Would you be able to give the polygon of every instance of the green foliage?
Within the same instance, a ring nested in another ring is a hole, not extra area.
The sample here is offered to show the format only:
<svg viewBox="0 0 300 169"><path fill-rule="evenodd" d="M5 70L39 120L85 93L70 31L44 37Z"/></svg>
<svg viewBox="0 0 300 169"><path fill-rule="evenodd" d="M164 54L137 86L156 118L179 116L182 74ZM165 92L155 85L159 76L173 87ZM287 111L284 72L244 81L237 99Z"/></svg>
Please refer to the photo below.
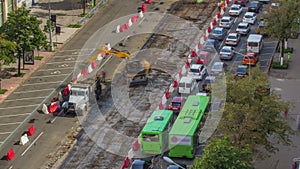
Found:
<svg viewBox="0 0 300 169"><path fill-rule="evenodd" d="M278 61L276 61L272 63L272 68L275 69L288 69L288 65L289 65L288 61L284 61L282 66L281 64L280 66L280 62Z"/></svg>
<svg viewBox="0 0 300 169"><path fill-rule="evenodd" d="M34 16L29 15L31 10L27 10L24 5L23 7L19 8L15 11L9 12L7 20L0 29L0 32L5 34L6 36L7 34L7 39L13 42L17 45L17 50L19 54L20 55L22 51L31 51L36 49L40 50L40 48L45 46L47 42L45 33L41 30L39 26L42 22L43 21L39 20Z"/></svg>
<svg viewBox="0 0 300 169"><path fill-rule="evenodd" d="M45 57L41 56L35 56L34 59L37 60L41 60Z"/></svg>
<svg viewBox="0 0 300 169"><path fill-rule="evenodd" d="M82 13L78 16L83 17L87 14L86 13Z"/></svg>
<svg viewBox="0 0 300 169"><path fill-rule="evenodd" d="M0 92L0 94L4 94L9 90L5 89L1 89Z"/></svg>
<svg viewBox="0 0 300 169"><path fill-rule="evenodd" d="M274 38L278 39L282 44L282 49L284 45L284 41L293 37L295 32L299 29L300 23L299 23L297 18L299 18L300 16L299 9L300 11L300 4L298 1L288 0L281 0L279 5L278 8L270 10L269 11L266 15L268 19L268 25L266 26L266 30L267 34ZM283 57L283 50L281 53L281 57Z"/></svg>
<svg viewBox="0 0 300 169"><path fill-rule="evenodd" d="M203 155L201 158L196 158L194 163L192 167L192 169L249 169L253 168L252 163L251 165L252 158L252 154L251 150L249 146L245 145L245 148L240 148L231 144L230 139L227 137L223 137L225 138L220 138L211 140L211 142L205 147Z"/></svg>
<svg viewBox="0 0 300 169"><path fill-rule="evenodd" d="M16 49L16 44L10 41L6 40L4 35L0 35L0 68L2 64L3 65L9 65L11 63L15 63L16 59L16 56L13 54L15 53L17 48Z"/></svg>
<svg viewBox="0 0 300 169"><path fill-rule="evenodd" d="M50 20L47 20L46 25L44 25L44 29L42 30L46 33L49 33L50 31ZM55 27L52 23L52 32L56 31L55 30Z"/></svg>
<svg viewBox="0 0 300 169"><path fill-rule="evenodd" d="M78 24L69 24L68 27L71 28L80 28L82 26Z"/></svg>
<svg viewBox="0 0 300 169"><path fill-rule="evenodd" d="M282 100L278 94L272 92L269 94L257 94L264 89L269 89L270 87L268 80L267 74L261 73L258 66L250 69L250 73L248 78L243 78L235 80L232 76L228 76L227 81L227 90L225 110L224 109L223 117L219 126L219 131L224 135L228 135L233 144L241 148L245 147L245 145L250 145L250 146L254 152L258 152L263 149L258 149L259 146L263 146L267 151L272 153L276 151L277 149L273 143L275 142L287 145L291 144L290 135L295 133L293 131L282 116L282 112L288 107L290 106L290 103Z"/></svg>

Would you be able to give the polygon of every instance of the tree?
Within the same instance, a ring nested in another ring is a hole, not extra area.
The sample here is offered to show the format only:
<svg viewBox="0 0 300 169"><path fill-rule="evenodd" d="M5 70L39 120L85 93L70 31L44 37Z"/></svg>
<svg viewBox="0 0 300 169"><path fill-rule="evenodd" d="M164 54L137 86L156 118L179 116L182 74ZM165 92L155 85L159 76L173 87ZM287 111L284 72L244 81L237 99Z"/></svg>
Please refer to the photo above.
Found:
<svg viewBox="0 0 300 169"><path fill-rule="evenodd" d="M0 35L0 70L2 65L9 65L11 63L15 63L16 59L16 57L14 55L16 51L16 44L13 42L6 40L4 35Z"/></svg>
<svg viewBox="0 0 300 169"><path fill-rule="evenodd" d="M212 139L209 144L205 147L204 152L201 158L196 158L194 163L192 167L192 169L249 169L253 168L252 163L251 165L252 158L252 154L251 149L247 146L244 147L246 148L240 148L231 144L229 139L228 137L224 137L222 138Z"/></svg>
<svg viewBox="0 0 300 169"><path fill-rule="evenodd" d="M6 35L8 40L14 42L16 45L18 60L18 75L20 75L20 63L21 57L22 55L24 59L24 52L27 51L32 51L36 49L39 50L43 47L46 47L47 42L45 33L40 29L40 25L42 21L37 19L35 16L30 16L30 10L27 10L24 5L22 7L16 10L9 13L8 16L7 20L0 29L0 33L2 33Z"/></svg>
<svg viewBox="0 0 300 169"><path fill-rule="evenodd" d="M228 76L227 83L227 95L225 108L219 129L222 134L229 136L229 137L233 144L241 148L246 147L244 146L249 144L253 151L259 153L259 146L263 146L269 154L278 150L274 144L274 142L281 143L288 146L291 142L290 135L295 134L282 115L285 110L290 106L289 102L282 100L279 95L273 92L269 92L269 84L267 74L261 73L258 67L251 68L251 74L248 78L234 79L232 76Z"/></svg>
<svg viewBox="0 0 300 169"><path fill-rule="evenodd" d="M299 22L298 18L300 17L299 9L300 11L300 5L299 1L289 0L280 0L278 8L274 9L270 9L268 13L266 15L267 20L268 18L266 29L265 29L267 34L274 38L278 39L278 40L281 44L281 65L283 64L284 52L284 45L287 40L292 37L294 32L298 30L299 26Z"/></svg>

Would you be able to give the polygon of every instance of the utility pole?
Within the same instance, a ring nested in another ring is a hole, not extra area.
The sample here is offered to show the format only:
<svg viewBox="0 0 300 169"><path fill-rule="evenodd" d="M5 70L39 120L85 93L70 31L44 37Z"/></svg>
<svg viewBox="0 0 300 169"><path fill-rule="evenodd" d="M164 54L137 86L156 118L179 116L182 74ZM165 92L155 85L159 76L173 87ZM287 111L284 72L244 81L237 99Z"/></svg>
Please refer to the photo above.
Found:
<svg viewBox="0 0 300 169"><path fill-rule="evenodd" d="M53 49L52 34L52 26L51 15L50 0L48 0L48 3L49 17L50 24L49 28L49 32L50 46L50 51L51 51L55 50Z"/></svg>

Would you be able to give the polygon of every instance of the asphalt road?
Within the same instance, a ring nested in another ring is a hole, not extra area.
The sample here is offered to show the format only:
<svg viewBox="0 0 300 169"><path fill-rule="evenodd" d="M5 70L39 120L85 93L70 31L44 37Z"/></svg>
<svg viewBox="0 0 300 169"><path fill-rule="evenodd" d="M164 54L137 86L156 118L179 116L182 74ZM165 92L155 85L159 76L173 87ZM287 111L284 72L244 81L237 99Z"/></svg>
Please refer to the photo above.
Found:
<svg viewBox="0 0 300 169"><path fill-rule="evenodd" d="M46 115L38 113L43 102L48 103L52 98L57 96L57 89L65 85L64 82L70 82L72 75L71 73L74 67L77 57L81 57L78 54L84 44L91 35L105 24L117 18L133 13L137 11L137 7L140 2L139 0L126 0L121 3L116 0L110 0L104 7L100 8L98 13L65 45L51 60L37 71L19 88L4 101L0 106L0 137L1 147L0 147L2 159L0 163L1 168L9 168L11 165L14 168L39 168L47 159L46 155L52 152L67 132L76 122L76 118L59 118L52 124L48 124L48 121L54 118L50 115ZM18 145L18 142L22 134L27 131L30 124L34 124L35 128L35 134L30 138L30 143L25 146ZM11 148L13 148L16 154L14 160L9 162L5 161L6 152ZM37 142L22 156L21 155L29 145L41 133L43 133Z"/></svg>

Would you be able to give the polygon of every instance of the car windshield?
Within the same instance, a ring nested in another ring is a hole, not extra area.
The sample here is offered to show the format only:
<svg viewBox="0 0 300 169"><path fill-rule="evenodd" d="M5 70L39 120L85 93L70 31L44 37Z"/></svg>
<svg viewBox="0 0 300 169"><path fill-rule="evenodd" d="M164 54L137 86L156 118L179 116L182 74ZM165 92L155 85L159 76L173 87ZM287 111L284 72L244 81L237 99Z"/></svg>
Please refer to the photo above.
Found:
<svg viewBox="0 0 300 169"><path fill-rule="evenodd" d="M242 67L238 67L237 69L237 73L240 74L246 74L246 68Z"/></svg>
<svg viewBox="0 0 300 169"><path fill-rule="evenodd" d="M229 22L229 20L227 19L221 19L221 22Z"/></svg>
<svg viewBox="0 0 300 169"><path fill-rule="evenodd" d="M247 29L247 26L245 25L240 25L239 24L238 29Z"/></svg>
<svg viewBox="0 0 300 169"><path fill-rule="evenodd" d="M251 2L250 5L251 7L255 7L259 5L255 2Z"/></svg>
<svg viewBox="0 0 300 169"><path fill-rule="evenodd" d="M249 18L247 19L252 18L254 17L251 15L245 15L245 18Z"/></svg>
<svg viewBox="0 0 300 169"><path fill-rule="evenodd" d="M172 106L175 107L180 107L181 105L181 103L179 102L172 102Z"/></svg>
<svg viewBox="0 0 300 169"><path fill-rule="evenodd" d="M237 39L235 35L230 35L229 34L228 39Z"/></svg>
<svg viewBox="0 0 300 169"><path fill-rule="evenodd" d="M249 60L247 59L253 60L255 58L252 56L247 56L249 57L244 57L245 60Z"/></svg>
<svg viewBox="0 0 300 169"><path fill-rule="evenodd" d="M224 48L220 51L223 53L230 53L231 51L231 50L227 48Z"/></svg>
<svg viewBox="0 0 300 169"><path fill-rule="evenodd" d="M248 44L246 45L253 47L257 47L258 45L258 43L256 42L248 42Z"/></svg>
<svg viewBox="0 0 300 169"><path fill-rule="evenodd" d="M232 7L231 10L239 10L239 8L237 7Z"/></svg>
<svg viewBox="0 0 300 169"><path fill-rule="evenodd" d="M213 33L216 34L221 34L221 30L214 30Z"/></svg>
<svg viewBox="0 0 300 169"><path fill-rule="evenodd" d="M197 73L200 71L197 69L192 69L191 67L190 72Z"/></svg>
<svg viewBox="0 0 300 169"><path fill-rule="evenodd" d="M220 65L214 65L212 69L215 70L222 70L222 65L218 64Z"/></svg>
<svg viewBox="0 0 300 169"><path fill-rule="evenodd" d="M206 55L202 54L200 56L201 59L205 59L206 57Z"/></svg>

